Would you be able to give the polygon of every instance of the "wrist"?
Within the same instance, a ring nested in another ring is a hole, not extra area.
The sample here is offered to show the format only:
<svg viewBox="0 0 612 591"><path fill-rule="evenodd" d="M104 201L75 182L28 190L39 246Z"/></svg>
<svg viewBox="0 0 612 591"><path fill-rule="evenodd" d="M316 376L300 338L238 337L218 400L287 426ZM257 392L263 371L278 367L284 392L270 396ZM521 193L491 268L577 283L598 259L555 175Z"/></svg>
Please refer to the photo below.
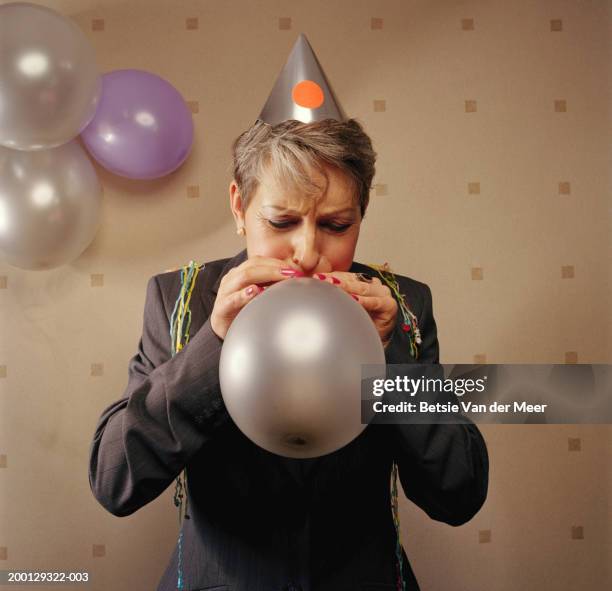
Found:
<svg viewBox="0 0 612 591"><path fill-rule="evenodd" d="M225 336L225 334L216 327L214 322L211 318L210 324L211 330L219 340L223 341Z"/></svg>

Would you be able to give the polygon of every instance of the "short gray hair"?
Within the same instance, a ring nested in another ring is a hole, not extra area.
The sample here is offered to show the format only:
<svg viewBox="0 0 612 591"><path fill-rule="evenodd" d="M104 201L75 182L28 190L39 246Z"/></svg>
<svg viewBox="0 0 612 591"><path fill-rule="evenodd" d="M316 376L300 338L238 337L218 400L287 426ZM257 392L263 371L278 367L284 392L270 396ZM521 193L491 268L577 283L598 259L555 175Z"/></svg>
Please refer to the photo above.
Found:
<svg viewBox="0 0 612 591"><path fill-rule="evenodd" d="M313 168L326 177L322 164L328 164L345 173L355 188L355 196L358 198L362 219L368 206L372 180L374 176L376 156L370 139L357 120L351 119L342 122L331 119L321 121L306 124L292 119L273 126L259 120L235 140L232 147L233 157L233 175L241 194L243 209L247 209L249 201L261 181L263 172L269 168L281 186L295 188L308 195L316 194L323 189L312 181L310 173Z"/></svg>

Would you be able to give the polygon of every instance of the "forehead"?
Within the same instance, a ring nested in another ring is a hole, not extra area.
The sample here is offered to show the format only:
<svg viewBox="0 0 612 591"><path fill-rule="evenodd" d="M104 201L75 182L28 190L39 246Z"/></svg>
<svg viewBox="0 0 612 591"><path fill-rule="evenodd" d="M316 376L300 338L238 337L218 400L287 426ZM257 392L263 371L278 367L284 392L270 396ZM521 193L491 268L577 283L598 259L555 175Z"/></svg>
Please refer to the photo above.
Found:
<svg viewBox="0 0 612 591"><path fill-rule="evenodd" d="M358 207L355 185L349 176L338 168L323 163L323 173L315 169L310 169L310 180L315 183L317 187L303 187L291 182L283 183L281 179L276 178L269 167L264 168L261 175L261 181L257 193L261 200L261 205L278 206L283 208L300 210L309 209L314 202L318 209L333 210L350 207Z"/></svg>

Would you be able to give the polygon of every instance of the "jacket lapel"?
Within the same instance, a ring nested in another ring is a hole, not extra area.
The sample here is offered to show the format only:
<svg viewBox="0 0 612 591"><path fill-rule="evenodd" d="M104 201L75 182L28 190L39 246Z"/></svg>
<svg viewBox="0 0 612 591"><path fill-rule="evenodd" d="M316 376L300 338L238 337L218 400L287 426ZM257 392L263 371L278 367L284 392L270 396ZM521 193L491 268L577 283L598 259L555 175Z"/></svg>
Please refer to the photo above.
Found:
<svg viewBox="0 0 612 591"><path fill-rule="evenodd" d="M220 271L211 283L205 280L204 285L199 286L199 290L200 298L205 310L210 310L211 312L222 278L230 269L239 265L247 259L247 251L245 248L225 263L222 267ZM203 270L206 274L206 265Z"/></svg>

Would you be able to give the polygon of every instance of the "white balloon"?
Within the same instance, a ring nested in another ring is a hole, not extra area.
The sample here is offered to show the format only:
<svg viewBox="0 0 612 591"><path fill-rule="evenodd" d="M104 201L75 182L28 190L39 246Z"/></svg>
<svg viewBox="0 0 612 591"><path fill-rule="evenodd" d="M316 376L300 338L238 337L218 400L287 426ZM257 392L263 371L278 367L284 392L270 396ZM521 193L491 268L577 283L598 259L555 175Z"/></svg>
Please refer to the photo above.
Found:
<svg viewBox="0 0 612 591"><path fill-rule="evenodd" d="M228 412L240 430L256 444L272 453L293 458L309 458L328 454L348 444L364 430L366 425L361 424L361 394L362 364L385 364L384 350L378 333L371 319L362 306L341 289L326 282L310 278L292 278L274 284L246 305L231 324L223 344L219 368L221 391Z"/></svg>
<svg viewBox="0 0 612 591"><path fill-rule="evenodd" d="M61 145L76 137L94 117L101 89L101 83L96 64L94 49L85 35L73 21L46 7L28 3L0 4L0 145L19 150L41 150Z"/></svg>
<svg viewBox="0 0 612 591"><path fill-rule="evenodd" d="M0 147L0 259L8 264L28 270L50 269L74 260L84 251L94 238L99 226L102 197L102 188L94 168L82 147L74 140L59 147L42 151L18 151Z"/></svg>

